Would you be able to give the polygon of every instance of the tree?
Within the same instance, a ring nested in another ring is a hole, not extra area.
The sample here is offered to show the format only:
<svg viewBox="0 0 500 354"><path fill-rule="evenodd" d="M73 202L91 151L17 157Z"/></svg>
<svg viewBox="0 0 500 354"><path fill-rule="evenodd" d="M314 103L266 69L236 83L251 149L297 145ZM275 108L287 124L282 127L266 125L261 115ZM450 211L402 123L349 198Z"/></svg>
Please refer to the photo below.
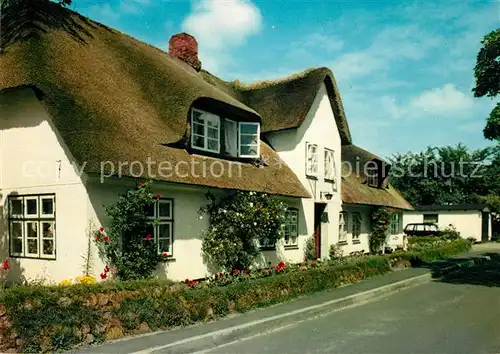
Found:
<svg viewBox="0 0 500 354"><path fill-rule="evenodd" d="M476 82L476 86L472 90L475 97L495 97L500 94L500 28L484 36L481 42L482 46L477 56L476 65L474 69L474 74ZM491 112L486 125L483 131L485 138L492 140L496 139L500 141L500 101Z"/></svg>
<svg viewBox="0 0 500 354"><path fill-rule="evenodd" d="M390 159L392 164L391 175L391 183L401 191L407 200L414 205L443 204L455 204L494 201L493 195L500 195L500 146L470 151L462 143L455 146L439 147L429 147L423 151L418 153L396 154Z"/></svg>

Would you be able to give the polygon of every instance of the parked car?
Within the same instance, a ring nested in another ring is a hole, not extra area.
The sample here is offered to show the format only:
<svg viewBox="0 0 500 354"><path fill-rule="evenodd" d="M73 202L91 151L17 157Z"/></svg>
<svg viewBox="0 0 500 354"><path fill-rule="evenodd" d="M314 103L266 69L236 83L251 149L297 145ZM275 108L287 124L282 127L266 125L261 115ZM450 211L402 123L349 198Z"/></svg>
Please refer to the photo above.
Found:
<svg viewBox="0 0 500 354"><path fill-rule="evenodd" d="M438 225L434 223L411 223L406 225L404 232L407 236L439 236L441 232Z"/></svg>

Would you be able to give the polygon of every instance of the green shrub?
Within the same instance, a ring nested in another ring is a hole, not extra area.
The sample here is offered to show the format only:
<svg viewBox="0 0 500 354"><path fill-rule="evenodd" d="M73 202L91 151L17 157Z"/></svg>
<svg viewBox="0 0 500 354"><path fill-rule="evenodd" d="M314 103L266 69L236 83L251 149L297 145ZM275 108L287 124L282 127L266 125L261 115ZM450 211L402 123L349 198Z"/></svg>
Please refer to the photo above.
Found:
<svg viewBox="0 0 500 354"><path fill-rule="evenodd" d="M184 284L155 280L144 280L52 287L34 286L16 286L0 293L0 352L15 349L22 352L50 352L69 349L81 344L92 344L141 332L175 327L225 316L231 313L240 312L289 300L298 296L338 287L390 271L390 262L397 258L408 260L414 265L430 262L469 250L471 245L465 240L460 239L435 249L424 250L420 252L394 253L390 255L368 257L342 265L323 264L317 267L288 266L268 277L253 279L242 278L238 281L218 287L211 287L202 283L194 287Z"/></svg>
<svg viewBox="0 0 500 354"><path fill-rule="evenodd" d="M316 260L316 239L314 235L308 238L305 243L304 250L304 259L307 261L311 261Z"/></svg>

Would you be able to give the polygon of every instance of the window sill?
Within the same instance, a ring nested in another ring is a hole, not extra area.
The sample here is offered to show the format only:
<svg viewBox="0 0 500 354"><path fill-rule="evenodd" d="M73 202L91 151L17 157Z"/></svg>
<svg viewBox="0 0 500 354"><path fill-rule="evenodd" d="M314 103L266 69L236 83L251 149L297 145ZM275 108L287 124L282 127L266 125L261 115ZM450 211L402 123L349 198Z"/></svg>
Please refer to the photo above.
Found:
<svg viewBox="0 0 500 354"><path fill-rule="evenodd" d="M306 173L306 178L309 179L314 180L318 180L318 177L313 175L307 175Z"/></svg>
<svg viewBox="0 0 500 354"><path fill-rule="evenodd" d="M263 247L259 247L259 250L262 251L275 251L276 249L276 247L274 246L267 246Z"/></svg>
<svg viewBox="0 0 500 354"><path fill-rule="evenodd" d="M161 263L165 263L174 262L176 261L176 258L171 256L168 257L161 260Z"/></svg>
<svg viewBox="0 0 500 354"><path fill-rule="evenodd" d="M299 248L299 246L297 245L292 245L288 246L284 246L284 249L287 250L298 250Z"/></svg>
<svg viewBox="0 0 500 354"><path fill-rule="evenodd" d="M53 258L37 257L22 256L16 255L9 255L9 258L20 259L40 260L45 261L56 261L56 259L54 256Z"/></svg>
<svg viewBox="0 0 500 354"><path fill-rule="evenodd" d="M354 239L352 242L352 244L359 244L362 242L358 239Z"/></svg>
<svg viewBox="0 0 500 354"><path fill-rule="evenodd" d="M328 183L335 184L335 179L329 179L325 178L324 181L324 182Z"/></svg>
<svg viewBox="0 0 500 354"><path fill-rule="evenodd" d="M343 246L348 245L348 242L346 241L339 241L338 244L339 246Z"/></svg>

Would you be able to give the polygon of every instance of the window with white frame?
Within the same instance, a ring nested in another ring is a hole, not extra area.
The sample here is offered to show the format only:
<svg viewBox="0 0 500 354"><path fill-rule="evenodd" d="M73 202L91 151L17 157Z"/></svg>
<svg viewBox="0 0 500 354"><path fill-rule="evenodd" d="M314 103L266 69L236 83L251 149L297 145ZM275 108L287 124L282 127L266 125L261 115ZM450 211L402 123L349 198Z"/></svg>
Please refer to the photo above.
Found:
<svg viewBox="0 0 500 354"><path fill-rule="evenodd" d="M392 214L390 224L390 231L391 235L397 235L401 233L402 231L402 226L401 217L400 213L396 212Z"/></svg>
<svg viewBox="0 0 500 354"><path fill-rule="evenodd" d="M379 169L375 162L371 161L370 160L369 165L366 166L366 171L367 183L368 185L374 187L378 187L380 186L379 181Z"/></svg>
<svg viewBox="0 0 500 354"><path fill-rule="evenodd" d="M324 179L328 181L335 181L335 168L334 151L329 149L325 149L324 152Z"/></svg>
<svg viewBox="0 0 500 354"><path fill-rule="evenodd" d="M48 259L56 259L56 239L55 228L56 224L55 203L55 194L36 195L8 196L8 203L9 243L10 255L13 257L18 257Z"/></svg>
<svg viewBox="0 0 500 354"><path fill-rule="evenodd" d="M339 217L339 242L347 242L348 226L348 213L346 212L340 212Z"/></svg>
<svg viewBox="0 0 500 354"><path fill-rule="evenodd" d="M191 124L191 147L204 151L218 153L220 152L220 120L219 116L196 109L192 109Z"/></svg>
<svg viewBox="0 0 500 354"><path fill-rule="evenodd" d="M308 143L306 145L306 175L308 176L317 177L318 175L318 147L316 144Z"/></svg>
<svg viewBox="0 0 500 354"><path fill-rule="evenodd" d="M285 213L285 223L283 233L284 231L284 243L285 247L294 247L298 246L298 209L292 208L288 208Z"/></svg>
<svg viewBox="0 0 500 354"><path fill-rule="evenodd" d="M154 239L159 254L166 252L169 256L173 256L173 225L174 221L173 214L173 200L171 199L162 198L155 201L146 212L146 214L150 220L150 234Z"/></svg>
<svg viewBox="0 0 500 354"><path fill-rule="evenodd" d="M238 141L239 149L239 157L245 157L254 158L260 156L260 124L255 122L239 122L239 137Z"/></svg>
<svg viewBox="0 0 500 354"><path fill-rule="evenodd" d="M352 236L353 240L359 240L359 237L361 233L361 228L362 222L361 215L359 212L355 212L353 213L352 214Z"/></svg>

